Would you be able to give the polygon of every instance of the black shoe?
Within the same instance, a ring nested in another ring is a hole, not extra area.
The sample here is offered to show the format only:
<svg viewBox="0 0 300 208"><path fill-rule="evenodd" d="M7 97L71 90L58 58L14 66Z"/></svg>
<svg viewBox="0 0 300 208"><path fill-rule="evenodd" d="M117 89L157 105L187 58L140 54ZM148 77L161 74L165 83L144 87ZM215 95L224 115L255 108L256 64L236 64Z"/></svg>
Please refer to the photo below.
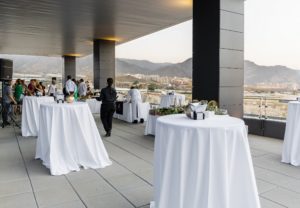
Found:
<svg viewBox="0 0 300 208"><path fill-rule="evenodd" d="M5 126L9 126L11 124L8 122L3 122L1 126L2 126L3 129Z"/></svg>
<svg viewBox="0 0 300 208"><path fill-rule="evenodd" d="M135 120L131 123L137 124L138 122L139 121Z"/></svg>
<svg viewBox="0 0 300 208"><path fill-rule="evenodd" d="M111 135L110 131L109 133L108 131L105 136L106 137L110 137Z"/></svg>
<svg viewBox="0 0 300 208"><path fill-rule="evenodd" d="M7 122L2 123L6 126L9 126L12 125L8 122Z"/></svg>
<svg viewBox="0 0 300 208"><path fill-rule="evenodd" d="M144 123L144 119L140 119L140 123Z"/></svg>

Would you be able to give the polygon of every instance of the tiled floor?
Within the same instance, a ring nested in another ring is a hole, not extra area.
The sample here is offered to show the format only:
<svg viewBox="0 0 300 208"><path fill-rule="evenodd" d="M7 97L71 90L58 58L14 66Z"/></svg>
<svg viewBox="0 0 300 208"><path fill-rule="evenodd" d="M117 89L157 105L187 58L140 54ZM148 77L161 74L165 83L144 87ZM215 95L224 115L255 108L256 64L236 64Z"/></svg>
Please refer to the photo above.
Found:
<svg viewBox="0 0 300 208"><path fill-rule="evenodd" d="M11 127L0 130L0 208L86 208L149 208L149 203L153 198L153 156L154 136L143 136L144 125L134 125L115 120L112 137L103 141L114 164L104 169L92 170L84 170L61 176L51 176L46 168L38 160L34 160L36 138L24 138L20 136L20 130ZM251 148L258 187L263 208L300 207L300 168L280 163L280 157L282 144L281 140L260 137L249 135L249 141ZM102 134L102 128L99 121L99 117L95 116L97 123Z"/></svg>

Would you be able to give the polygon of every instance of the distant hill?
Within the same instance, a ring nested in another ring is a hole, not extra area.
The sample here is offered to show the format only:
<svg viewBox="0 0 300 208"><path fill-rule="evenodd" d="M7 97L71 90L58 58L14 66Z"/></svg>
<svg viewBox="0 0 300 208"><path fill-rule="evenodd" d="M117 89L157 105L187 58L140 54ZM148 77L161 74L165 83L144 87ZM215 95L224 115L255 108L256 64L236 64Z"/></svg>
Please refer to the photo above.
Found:
<svg viewBox="0 0 300 208"><path fill-rule="evenodd" d="M126 63L130 65L133 65L138 66L142 69L146 69L148 71L155 71L163 67L169 66L174 64L168 63L155 63L145 60L141 60L127 59L120 58L116 59L116 64L119 64ZM118 72L121 73L122 70L124 70L124 67L120 66L118 68L118 66L116 67Z"/></svg>
<svg viewBox="0 0 300 208"><path fill-rule="evenodd" d="M192 78L192 57L183 62L174 64L172 63L155 63L145 60L123 59L116 59L116 72L118 76L123 76L129 74L135 74L154 75L174 77L185 77ZM291 83L300 84L300 70L292 69L285 66L264 66L245 60L245 70L244 77L246 85L253 85L261 83L268 83L272 84L281 83ZM62 58L60 57L25 56L0 55L0 58L6 58L13 59L14 63L14 73L31 74L39 74L43 75L50 74L61 73L63 66ZM93 57L91 55L77 59L77 75L91 79L92 75L93 61Z"/></svg>
<svg viewBox="0 0 300 208"><path fill-rule="evenodd" d="M44 73L61 73L62 69L62 58L54 57L34 56L4 55L0 55L0 58L4 58L13 60L13 62L14 72L19 73L27 74Z"/></svg>
<svg viewBox="0 0 300 208"><path fill-rule="evenodd" d="M147 61L132 60L124 59L117 59L116 64L116 70L118 74L135 74L156 75L174 77L174 76L181 77L187 77L191 78L192 76L192 60L191 58L181 63L174 64L170 63L154 63Z"/></svg>
<svg viewBox="0 0 300 208"><path fill-rule="evenodd" d="M253 62L249 61L245 61L245 66L244 64L245 71L244 76L246 85L253 85L261 83L291 83L300 84L300 70L297 70L289 68L285 66L279 66L281 65L273 66L264 66L258 65Z"/></svg>
<svg viewBox="0 0 300 208"><path fill-rule="evenodd" d="M153 73L162 76L168 76L185 77L192 78L192 60L191 58L181 63L175 64L170 65L162 67L154 71Z"/></svg>

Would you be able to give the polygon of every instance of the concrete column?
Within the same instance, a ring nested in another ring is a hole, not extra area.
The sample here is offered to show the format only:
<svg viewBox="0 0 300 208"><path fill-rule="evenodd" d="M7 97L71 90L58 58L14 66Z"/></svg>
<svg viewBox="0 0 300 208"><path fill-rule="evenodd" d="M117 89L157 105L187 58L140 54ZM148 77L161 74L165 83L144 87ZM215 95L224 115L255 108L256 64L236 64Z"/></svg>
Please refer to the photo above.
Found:
<svg viewBox="0 0 300 208"><path fill-rule="evenodd" d="M244 36L243 32L244 24L244 0L194 0L193 13L193 99L199 99L214 100L218 101L220 107L228 110L229 114L238 117L243 117L243 102L244 68Z"/></svg>
<svg viewBox="0 0 300 208"><path fill-rule="evenodd" d="M94 88L96 89L100 89L106 87L106 82L107 78L111 77L115 80L115 41L103 40L94 40Z"/></svg>
<svg viewBox="0 0 300 208"><path fill-rule="evenodd" d="M63 81L62 79L63 83L63 85L66 80L68 75L71 75L72 79L76 79L76 57L74 56L63 56L64 60L64 68Z"/></svg>

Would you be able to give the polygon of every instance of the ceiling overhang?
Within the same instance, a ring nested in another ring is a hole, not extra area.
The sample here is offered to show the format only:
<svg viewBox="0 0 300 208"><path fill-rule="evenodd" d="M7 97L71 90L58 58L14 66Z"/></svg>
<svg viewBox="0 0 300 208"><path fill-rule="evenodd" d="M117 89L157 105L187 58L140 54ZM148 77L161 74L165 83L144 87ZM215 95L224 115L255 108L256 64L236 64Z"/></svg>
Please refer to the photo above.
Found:
<svg viewBox="0 0 300 208"><path fill-rule="evenodd" d="M0 0L0 54L40 55L45 56L59 56L69 54L74 54L87 55L92 53L94 39L98 39L115 40L117 44L124 43L171 26L188 20L192 18L192 0L38 0Z"/></svg>

